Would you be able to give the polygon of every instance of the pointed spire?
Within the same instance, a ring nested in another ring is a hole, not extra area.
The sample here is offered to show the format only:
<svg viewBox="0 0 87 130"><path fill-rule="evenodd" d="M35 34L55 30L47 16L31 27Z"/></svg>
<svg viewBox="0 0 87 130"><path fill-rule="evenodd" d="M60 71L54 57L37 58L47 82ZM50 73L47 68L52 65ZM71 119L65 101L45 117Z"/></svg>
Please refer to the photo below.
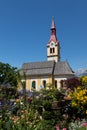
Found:
<svg viewBox="0 0 87 130"><path fill-rule="evenodd" d="M54 19L53 17L52 19L51 32L51 36L50 37L49 44L52 40L53 41L56 43L58 43L58 41L56 35L56 29Z"/></svg>
<svg viewBox="0 0 87 130"><path fill-rule="evenodd" d="M54 20L54 16L52 19L52 22L51 29L56 29Z"/></svg>

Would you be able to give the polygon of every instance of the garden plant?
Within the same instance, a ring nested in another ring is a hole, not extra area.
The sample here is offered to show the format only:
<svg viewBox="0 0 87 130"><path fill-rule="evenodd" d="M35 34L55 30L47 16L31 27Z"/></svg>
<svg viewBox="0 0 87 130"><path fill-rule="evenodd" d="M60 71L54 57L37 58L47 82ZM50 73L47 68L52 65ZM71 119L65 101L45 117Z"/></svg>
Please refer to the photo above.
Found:
<svg viewBox="0 0 87 130"><path fill-rule="evenodd" d="M4 78L8 74L5 73L5 75L3 78L2 75L2 71L1 71L0 72L0 118L0 130L86 130L87 128L87 76L84 76L80 78L75 78L69 79L65 81L60 82L64 82L62 87L61 89L57 89L51 84L47 84L47 88L43 88L38 92L37 93L34 89L32 92L26 92L26 84L22 82L22 94L19 93L17 88L20 77L18 77L17 72L14 68L15 71L11 71L11 73L15 76L11 76L12 80L8 79L4 81ZM12 70L14 69L9 66ZM5 72L7 71L3 71L4 72ZM14 82L9 82L12 81Z"/></svg>

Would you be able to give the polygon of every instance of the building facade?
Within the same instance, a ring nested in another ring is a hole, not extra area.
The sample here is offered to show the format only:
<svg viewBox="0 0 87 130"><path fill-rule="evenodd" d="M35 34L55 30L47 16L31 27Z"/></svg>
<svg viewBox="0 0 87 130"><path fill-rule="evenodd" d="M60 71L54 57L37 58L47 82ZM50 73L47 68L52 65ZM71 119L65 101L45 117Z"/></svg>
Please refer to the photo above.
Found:
<svg viewBox="0 0 87 130"><path fill-rule="evenodd" d="M51 33L50 38L47 44L47 61L38 62L34 62L24 63L22 66L20 73L22 77L22 80L24 80L23 78L23 74L25 74L26 78L26 89L31 91L32 89L36 89L34 90L39 91L41 88L46 87L47 87L47 84L51 84L55 87L59 89L61 86L61 80L66 80L64 79L70 78L74 76L74 74L68 62L66 61L60 61L60 44L57 38L56 33L56 29L54 21L54 19L52 19Z"/></svg>

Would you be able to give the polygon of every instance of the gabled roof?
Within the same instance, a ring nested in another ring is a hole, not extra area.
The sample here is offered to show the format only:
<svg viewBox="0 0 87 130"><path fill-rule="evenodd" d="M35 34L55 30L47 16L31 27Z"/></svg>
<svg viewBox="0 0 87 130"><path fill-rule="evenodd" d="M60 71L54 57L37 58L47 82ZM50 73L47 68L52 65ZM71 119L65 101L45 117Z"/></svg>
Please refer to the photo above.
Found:
<svg viewBox="0 0 87 130"><path fill-rule="evenodd" d="M57 63L54 61L41 61L43 62L38 62L24 63L22 66L20 73L22 75L24 71L26 75L27 76L34 76L39 75L37 76L42 75L46 75L44 76L49 75L53 75L51 74L56 75L74 75L74 74L67 61L61 62L57 62Z"/></svg>
<svg viewBox="0 0 87 130"><path fill-rule="evenodd" d="M64 62L57 62L55 66L54 73L54 75L74 75L74 74L67 61L62 61Z"/></svg>
<svg viewBox="0 0 87 130"><path fill-rule="evenodd" d="M32 76L35 75L33 76L38 75L48 75L53 73L54 63L54 61L44 61L42 62L34 62L28 63L24 63L21 70L26 73L27 76Z"/></svg>

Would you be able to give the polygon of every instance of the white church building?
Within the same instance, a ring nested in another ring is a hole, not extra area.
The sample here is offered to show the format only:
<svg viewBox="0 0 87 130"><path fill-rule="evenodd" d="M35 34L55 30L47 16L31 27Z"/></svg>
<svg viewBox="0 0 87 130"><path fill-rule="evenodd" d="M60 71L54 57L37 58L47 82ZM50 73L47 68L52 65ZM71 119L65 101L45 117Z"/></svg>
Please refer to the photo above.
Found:
<svg viewBox="0 0 87 130"><path fill-rule="evenodd" d="M74 73L69 64L67 61L60 61L60 44L57 38L56 33L56 28L55 24L54 19L52 19L51 32L50 38L46 46L47 48L47 61L38 62L34 62L24 63L23 64L21 68L21 76L23 76L22 74L24 73L26 77L26 89L31 91L33 87L33 89L37 90L35 91L39 91L41 87L46 87L46 85L50 83L51 84L56 88L58 88L58 90L61 86L61 80L66 80L64 79L70 78L74 76Z"/></svg>

